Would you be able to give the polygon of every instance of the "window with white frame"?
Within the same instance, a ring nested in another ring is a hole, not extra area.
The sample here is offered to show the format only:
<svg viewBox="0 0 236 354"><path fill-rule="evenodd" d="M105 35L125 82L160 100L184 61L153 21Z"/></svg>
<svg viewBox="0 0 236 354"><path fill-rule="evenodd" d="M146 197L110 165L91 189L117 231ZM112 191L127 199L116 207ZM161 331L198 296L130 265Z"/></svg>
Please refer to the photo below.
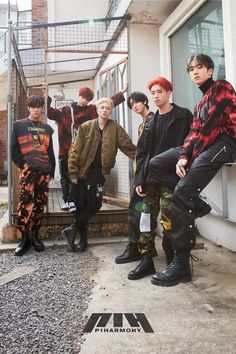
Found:
<svg viewBox="0 0 236 354"><path fill-rule="evenodd" d="M222 0L209 0L194 14L191 17L188 21L170 37L172 70L172 78L174 85L173 100L179 105L187 107L191 110L193 109L194 105L201 97L201 91L193 84L189 78L185 68L187 60L192 54L199 53L203 53L209 55L213 60L215 64L214 79L225 79L225 64L224 49L223 30L222 7Z"/></svg>

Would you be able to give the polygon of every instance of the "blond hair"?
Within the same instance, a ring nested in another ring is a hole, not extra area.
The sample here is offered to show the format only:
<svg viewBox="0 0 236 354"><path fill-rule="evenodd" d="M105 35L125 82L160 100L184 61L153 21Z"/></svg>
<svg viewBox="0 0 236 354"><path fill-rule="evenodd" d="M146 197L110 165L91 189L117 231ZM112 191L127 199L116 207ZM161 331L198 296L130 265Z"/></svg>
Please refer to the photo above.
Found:
<svg viewBox="0 0 236 354"><path fill-rule="evenodd" d="M114 105L112 100L111 98L103 97L104 98L100 98L96 103L96 106L97 108L104 103L108 103L106 104L110 105L111 109L113 109Z"/></svg>

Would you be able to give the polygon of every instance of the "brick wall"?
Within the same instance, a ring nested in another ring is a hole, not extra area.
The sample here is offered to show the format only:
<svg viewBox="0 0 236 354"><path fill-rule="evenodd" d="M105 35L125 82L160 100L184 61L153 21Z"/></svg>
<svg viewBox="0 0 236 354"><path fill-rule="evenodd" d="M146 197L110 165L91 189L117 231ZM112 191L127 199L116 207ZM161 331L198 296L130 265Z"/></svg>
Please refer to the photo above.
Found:
<svg viewBox="0 0 236 354"><path fill-rule="evenodd" d="M32 22L40 22L47 23L48 19L48 15L47 0L32 0ZM42 28L40 29L33 29L32 32L32 47L43 47L48 44L47 43L47 29Z"/></svg>
<svg viewBox="0 0 236 354"><path fill-rule="evenodd" d="M48 18L47 11L47 0L32 0L32 22L47 22Z"/></svg>
<svg viewBox="0 0 236 354"><path fill-rule="evenodd" d="M0 172L3 172L4 168L4 161L8 160L7 159L7 110L1 110L0 113L0 123L1 127L0 132Z"/></svg>

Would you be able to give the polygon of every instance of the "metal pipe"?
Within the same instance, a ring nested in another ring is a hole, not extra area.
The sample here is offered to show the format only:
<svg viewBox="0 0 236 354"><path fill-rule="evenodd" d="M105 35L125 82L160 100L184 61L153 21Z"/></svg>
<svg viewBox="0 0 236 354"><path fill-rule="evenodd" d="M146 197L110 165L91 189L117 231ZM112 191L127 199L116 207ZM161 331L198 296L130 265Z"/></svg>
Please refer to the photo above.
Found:
<svg viewBox="0 0 236 354"><path fill-rule="evenodd" d="M91 79L87 79L88 78L84 79L70 80L63 80L64 85L65 83L69 83L80 82L91 81ZM39 88L37 87L41 88L42 87L42 83L35 85L29 85L28 88ZM60 82L53 82L46 84L49 86L54 86L58 84L61 84L62 81L58 81Z"/></svg>
<svg viewBox="0 0 236 354"><path fill-rule="evenodd" d="M94 54L98 53L105 54L128 54L128 51L119 51L101 50L62 50L58 49L58 50L51 49L46 50L50 53L90 53Z"/></svg>
<svg viewBox="0 0 236 354"><path fill-rule="evenodd" d="M78 73L85 72L94 71L97 69L93 68L92 69L80 70L75 71L59 72L55 73L47 74L48 78L50 76L69 75L68 74ZM40 74L42 75L27 76L26 79L35 78L43 77L46 75L44 74Z"/></svg>
<svg viewBox="0 0 236 354"><path fill-rule="evenodd" d="M45 94L45 104L44 108L45 114L45 121L47 124L48 110L48 88L47 84L48 80L48 69L47 62L48 58L47 47L47 30L45 27L44 32L44 37L43 35L44 41L44 76ZM50 212L49 211L49 205L47 200L46 209L46 213Z"/></svg>
<svg viewBox="0 0 236 354"><path fill-rule="evenodd" d="M130 23L131 22L127 21L127 45L128 49L127 68L127 80L128 84L127 97L128 97L131 91L131 76L130 57L130 51L131 53L130 46ZM132 162L129 158L129 183L130 183L129 187L130 191L130 195L132 195L133 189L133 173L134 169L133 160ZM130 109L128 109L128 133L130 136L133 141L132 122L132 113Z"/></svg>
<svg viewBox="0 0 236 354"><path fill-rule="evenodd" d="M91 19L85 20L69 21L63 22L36 24L32 24L28 26L18 26L14 28L17 30L22 30L40 28L44 28L52 27L69 25L82 24L90 24L92 25L101 22L106 22L120 20L130 20L131 18L131 16L129 15L125 15L120 17L102 18Z"/></svg>
<svg viewBox="0 0 236 354"><path fill-rule="evenodd" d="M91 56L93 57L79 58L63 60L48 61L47 65L48 64L52 64L68 62L78 62L86 60L99 59L102 57L100 56ZM37 63L31 63L22 65L22 67L31 66L35 66L44 65L44 62L41 62Z"/></svg>
<svg viewBox="0 0 236 354"><path fill-rule="evenodd" d="M8 23L8 77L8 93L7 97L8 119L8 223L11 227L12 223L12 159L11 155L12 127L12 103L13 99L12 94L12 55L11 51L12 31L12 20L9 20Z"/></svg>
<svg viewBox="0 0 236 354"><path fill-rule="evenodd" d="M11 9L10 11L11 7L10 0L8 0L8 20L10 20L11 14Z"/></svg>

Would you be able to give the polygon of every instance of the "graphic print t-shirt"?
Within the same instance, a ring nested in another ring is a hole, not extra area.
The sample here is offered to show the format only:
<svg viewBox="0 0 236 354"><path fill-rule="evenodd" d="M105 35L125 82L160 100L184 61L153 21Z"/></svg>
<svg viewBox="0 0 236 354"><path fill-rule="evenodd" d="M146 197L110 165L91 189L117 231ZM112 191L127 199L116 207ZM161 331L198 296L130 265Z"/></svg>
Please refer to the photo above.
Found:
<svg viewBox="0 0 236 354"><path fill-rule="evenodd" d="M26 118L15 122L13 127L12 142L12 158L18 167L22 168L25 162L29 165L29 167L41 172L52 173L55 166L55 161L52 144L52 139L53 129L47 124L40 122L33 122L33 125L28 117Z"/></svg>

